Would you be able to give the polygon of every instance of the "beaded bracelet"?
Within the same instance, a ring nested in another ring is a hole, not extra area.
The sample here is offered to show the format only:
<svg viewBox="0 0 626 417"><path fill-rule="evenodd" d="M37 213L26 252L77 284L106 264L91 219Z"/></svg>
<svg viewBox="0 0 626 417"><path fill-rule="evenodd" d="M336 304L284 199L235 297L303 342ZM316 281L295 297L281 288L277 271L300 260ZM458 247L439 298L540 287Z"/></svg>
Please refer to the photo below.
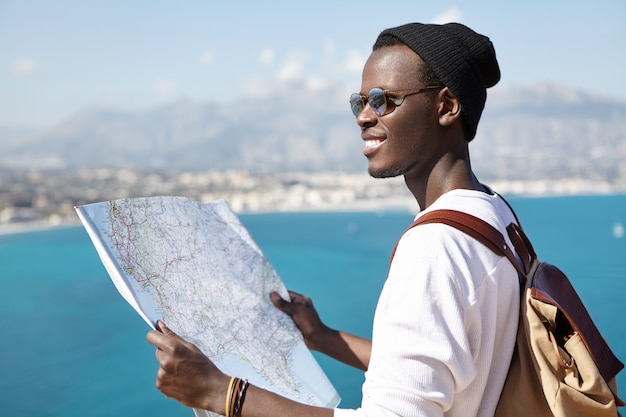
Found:
<svg viewBox="0 0 626 417"><path fill-rule="evenodd" d="M241 414L243 403L245 399L245 395L249 384L247 380L243 380L238 393L233 412L234 416L235 417L241 417Z"/></svg>
<svg viewBox="0 0 626 417"><path fill-rule="evenodd" d="M232 377L230 380L227 392L225 407L225 417L241 417L241 413L243 402L245 398L245 394L249 384L247 380L243 380L237 377Z"/></svg>

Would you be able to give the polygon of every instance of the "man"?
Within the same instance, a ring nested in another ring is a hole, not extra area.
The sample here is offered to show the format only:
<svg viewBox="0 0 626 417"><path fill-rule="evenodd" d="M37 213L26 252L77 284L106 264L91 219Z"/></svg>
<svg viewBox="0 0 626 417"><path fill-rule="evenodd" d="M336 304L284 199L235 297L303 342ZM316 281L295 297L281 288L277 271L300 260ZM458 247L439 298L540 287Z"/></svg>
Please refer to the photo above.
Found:
<svg viewBox="0 0 626 417"><path fill-rule="evenodd" d="M235 411L226 409L224 400L238 390L230 377L223 374L193 346L181 339L159 322L162 332L151 332L147 339L157 347L157 357L160 363L157 386L163 393L189 406L250 417L317 416L463 416L493 416L506 377L515 341L519 303L519 287L517 275L511 264L462 232L441 224L428 224L411 229L400 238L376 311L371 341L328 328L320 320L309 298L293 293L290 303L273 294L272 299L276 306L291 316L304 335L307 346L366 371L362 404L358 410L325 409L298 404L255 387L247 387L245 398ZM352 96L350 102L364 141L369 173L375 177L391 177L401 175L422 209L422 213L441 208L461 210L482 218L502 232L515 217L501 197L479 182L471 170L468 143L473 139L486 99L486 89L499 81L500 73L494 50L489 39L460 24L426 25L415 23L385 30L379 36L363 71L361 92Z"/></svg>

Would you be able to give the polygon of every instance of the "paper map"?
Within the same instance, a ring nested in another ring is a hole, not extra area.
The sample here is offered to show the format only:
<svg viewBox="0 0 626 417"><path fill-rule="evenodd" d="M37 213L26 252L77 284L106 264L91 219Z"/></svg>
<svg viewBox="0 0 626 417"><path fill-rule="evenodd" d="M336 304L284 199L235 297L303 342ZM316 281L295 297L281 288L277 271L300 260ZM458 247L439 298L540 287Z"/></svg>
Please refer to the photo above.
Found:
<svg viewBox="0 0 626 417"><path fill-rule="evenodd" d="M303 403L331 407L338 405L339 396L303 342L301 334L290 318L272 305L268 294L275 290L288 300L286 288L273 268L224 200L203 204L181 197L151 197L118 200L80 206L76 210L113 282L120 293L145 321L154 328L156 321L160 318L177 334L196 345L225 373L248 379L250 383ZM202 410L194 410L197 415L214 415Z"/></svg>

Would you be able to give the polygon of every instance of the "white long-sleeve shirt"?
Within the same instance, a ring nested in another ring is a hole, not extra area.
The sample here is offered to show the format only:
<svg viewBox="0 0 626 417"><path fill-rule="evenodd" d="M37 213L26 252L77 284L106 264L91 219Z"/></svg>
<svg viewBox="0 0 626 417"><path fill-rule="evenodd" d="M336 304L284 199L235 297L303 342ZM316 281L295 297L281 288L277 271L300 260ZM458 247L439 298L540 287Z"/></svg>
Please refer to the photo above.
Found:
<svg viewBox="0 0 626 417"><path fill-rule="evenodd" d="M520 292L517 273L507 258L498 256L471 237L453 228L440 224L427 224L412 228L400 240L378 303L373 325L371 358L365 376L361 409L353 410L335 409L334 417L392 417L445 416L452 417L493 416L510 363L517 331ZM501 231L508 241L505 227L515 219L506 203L498 196L470 190L455 190L443 195L423 213L438 209L455 209L480 217Z"/></svg>

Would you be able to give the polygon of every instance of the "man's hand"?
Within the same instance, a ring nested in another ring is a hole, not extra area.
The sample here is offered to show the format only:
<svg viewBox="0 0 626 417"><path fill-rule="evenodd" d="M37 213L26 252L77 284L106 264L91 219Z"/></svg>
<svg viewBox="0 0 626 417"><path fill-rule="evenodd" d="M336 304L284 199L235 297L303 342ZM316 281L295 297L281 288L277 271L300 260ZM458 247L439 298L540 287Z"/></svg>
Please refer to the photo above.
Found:
<svg viewBox="0 0 626 417"><path fill-rule="evenodd" d="M196 346L184 340L169 329L163 322L159 321L156 327L161 331L150 331L147 336L147 341L156 347L156 357L160 365L157 376L156 386L166 397L175 399L185 405L193 408L222 411L224 401L229 381L229 377L223 374Z"/></svg>
<svg viewBox="0 0 626 417"><path fill-rule="evenodd" d="M322 351L323 347L318 342L323 339L325 335L332 331L327 326L323 324L314 306L312 301L309 297L290 291L289 292L291 303L285 300L276 292L271 293L271 301L276 307L290 316L303 335L306 346L311 350Z"/></svg>
<svg viewBox="0 0 626 417"><path fill-rule="evenodd" d="M225 402L230 378L221 372L197 347L181 338L159 321L156 327L160 330L148 332L147 341L157 347L156 356L160 366L157 377L157 387L166 397L170 397L189 407L207 410L221 414L225 413ZM242 415L256 417L280 417L297 416L320 417L332 417L334 410L320 407L315 407L284 398L277 394L250 385L247 391L243 405Z"/></svg>
<svg viewBox="0 0 626 417"><path fill-rule="evenodd" d="M294 292L290 291L291 303L283 299L275 292L271 293L271 300L276 307L290 316L303 335L306 346L310 349L323 353L351 366L364 370L368 368L371 351L371 341L348 333L332 329L323 324L310 298Z"/></svg>

